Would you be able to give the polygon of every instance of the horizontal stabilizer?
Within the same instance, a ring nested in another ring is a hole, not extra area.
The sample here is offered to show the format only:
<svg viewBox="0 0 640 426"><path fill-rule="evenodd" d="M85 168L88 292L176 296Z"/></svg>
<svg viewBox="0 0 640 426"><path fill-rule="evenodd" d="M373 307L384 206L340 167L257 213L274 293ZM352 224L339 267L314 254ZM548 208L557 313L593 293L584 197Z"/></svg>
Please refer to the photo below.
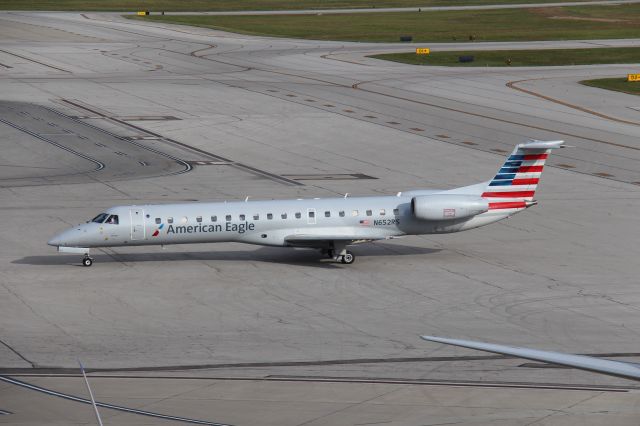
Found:
<svg viewBox="0 0 640 426"><path fill-rule="evenodd" d="M562 353L525 348L486 343L466 340L462 340L430 336L420 336L424 340L500 354L513 356L526 359L571 367L584 370L635 380L640 380L640 364L627 362L616 361L581 355L566 354Z"/></svg>
<svg viewBox="0 0 640 426"><path fill-rule="evenodd" d="M518 145L518 148L523 149L540 149L542 150L564 148L564 141L560 140L554 141L549 141L531 140L531 141Z"/></svg>

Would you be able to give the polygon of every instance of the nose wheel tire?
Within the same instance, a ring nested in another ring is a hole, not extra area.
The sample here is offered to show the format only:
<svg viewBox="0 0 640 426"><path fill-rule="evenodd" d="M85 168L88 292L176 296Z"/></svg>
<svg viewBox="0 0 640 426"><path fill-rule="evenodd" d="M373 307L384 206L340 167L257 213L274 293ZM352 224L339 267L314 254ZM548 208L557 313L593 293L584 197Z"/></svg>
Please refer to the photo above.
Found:
<svg viewBox="0 0 640 426"><path fill-rule="evenodd" d="M91 257L87 256L83 258L82 262L83 266L88 267L92 266L93 262L93 260Z"/></svg>
<svg viewBox="0 0 640 426"><path fill-rule="evenodd" d="M355 255L352 252L348 251L344 254L346 255L341 256L341 260L340 258L341 263L346 264L351 264L353 263L355 259Z"/></svg>

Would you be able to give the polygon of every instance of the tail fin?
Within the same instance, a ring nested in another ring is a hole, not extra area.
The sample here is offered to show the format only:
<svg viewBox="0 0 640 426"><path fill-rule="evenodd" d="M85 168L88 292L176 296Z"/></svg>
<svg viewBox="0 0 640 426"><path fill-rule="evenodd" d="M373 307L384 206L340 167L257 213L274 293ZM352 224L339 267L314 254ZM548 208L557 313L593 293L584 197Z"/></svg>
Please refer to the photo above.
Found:
<svg viewBox="0 0 640 426"><path fill-rule="evenodd" d="M523 209L535 204L533 198L547 158L552 149L564 147L563 141L540 141L534 140L526 143L517 145L514 150L501 167L495 177L491 180L481 197L489 199L489 210L515 209Z"/></svg>

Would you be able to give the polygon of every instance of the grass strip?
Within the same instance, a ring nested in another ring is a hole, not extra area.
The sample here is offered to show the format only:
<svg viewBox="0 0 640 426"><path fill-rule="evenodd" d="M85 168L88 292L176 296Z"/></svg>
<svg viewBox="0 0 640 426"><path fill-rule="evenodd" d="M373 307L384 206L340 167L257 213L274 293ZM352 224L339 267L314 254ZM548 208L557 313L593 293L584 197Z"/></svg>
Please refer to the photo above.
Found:
<svg viewBox="0 0 640 426"><path fill-rule="evenodd" d="M557 66L603 64L629 64L640 63L640 47L634 48L606 48L572 49L520 50L470 51L451 51L433 52L428 55L417 55L413 52L372 55L373 58L418 65L471 67L542 66ZM463 56L474 56L473 62L460 62L459 58Z"/></svg>
<svg viewBox="0 0 640 426"><path fill-rule="evenodd" d="M640 4L625 4L614 6L587 6L459 11L338 14L243 16L174 15L138 17L130 18L190 25L218 29L237 33L320 40L391 42L398 41L400 36L411 35L415 42L428 42L467 41L471 38L477 41L514 41L635 38L640 36Z"/></svg>
<svg viewBox="0 0 640 426"><path fill-rule="evenodd" d="M581 84L592 87L621 92L636 95L640 95L640 82L628 82L626 78L609 78L588 80L580 81Z"/></svg>
<svg viewBox="0 0 640 426"><path fill-rule="evenodd" d="M559 0L295 0L188 0L136 0L132 1L120 0L105 0L99 1L93 0L0 0L0 10L33 10L80 11L136 11L140 10L161 11L236 11L259 10L290 10L323 9L366 8L403 7L442 6L465 6L495 4L518 4L555 2ZM588 1L586 0L571 0L575 1Z"/></svg>

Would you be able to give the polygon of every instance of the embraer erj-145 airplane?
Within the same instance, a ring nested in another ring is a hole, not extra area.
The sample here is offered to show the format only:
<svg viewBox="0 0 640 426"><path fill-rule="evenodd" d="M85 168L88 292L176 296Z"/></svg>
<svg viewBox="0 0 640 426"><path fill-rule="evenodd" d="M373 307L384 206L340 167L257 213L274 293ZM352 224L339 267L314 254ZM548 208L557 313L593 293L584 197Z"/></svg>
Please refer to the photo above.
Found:
<svg viewBox="0 0 640 426"><path fill-rule="evenodd" d="M89 248L125 246L158 245L221 242L239 242L270 246L319 248L329 257L346 264L352 264L356 256L346 247L354 244L411 235L459 232L494 223L536 204L533 197L546 160L551 150L563 147L563 141L531 141L516 146L492 180L469 186L448 190L414 190L390 196L348 197L335 198L258 201L121 206L108 209L89 222L71 228L53 237L47 244L58 247L59 252L84 254L83 266L91 266L93 261L89 254Z"/></svg>

